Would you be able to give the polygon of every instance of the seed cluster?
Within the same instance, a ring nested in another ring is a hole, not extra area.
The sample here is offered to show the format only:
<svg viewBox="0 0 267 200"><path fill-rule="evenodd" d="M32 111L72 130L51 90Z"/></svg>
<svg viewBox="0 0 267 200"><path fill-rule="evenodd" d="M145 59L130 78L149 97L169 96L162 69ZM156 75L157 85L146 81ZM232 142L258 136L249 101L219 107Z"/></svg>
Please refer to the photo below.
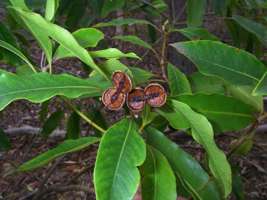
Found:
<svg viewBox="0 0 267 200"><path fill-rule="evenodd" d="M145 87L145 89L139 87L132 89L132 82L130 78L127 74L120 71L115 71L112 76L112 81L114 86L113 88L109 88L103 92L102 99L103 104L110 110L117 110L121 109L127 99L127 105L130 110L134 112L142 111L146 103L153 107L160 107L164 105L166 101L167 95L165 89L160 84L156 83L152 83Z"/></svg>

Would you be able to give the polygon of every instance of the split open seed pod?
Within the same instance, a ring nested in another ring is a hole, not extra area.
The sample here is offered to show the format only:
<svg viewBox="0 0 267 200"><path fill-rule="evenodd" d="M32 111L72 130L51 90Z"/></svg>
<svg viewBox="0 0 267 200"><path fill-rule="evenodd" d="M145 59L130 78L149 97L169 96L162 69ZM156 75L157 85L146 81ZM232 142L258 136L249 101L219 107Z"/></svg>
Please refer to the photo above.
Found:
<svg viewBox="0 0 267 200"><path fill-rule="evenodd" d="M120 92L125 93L129 93L132 89L132 82L130 78L126 73L119 71L115 71L112 76L112 79L114 87L120 91Z"/></svg>
<svg viewBox="0 0 267 200"><path fill-rule="evenodd" d="M103 92L101 100L105 106L106 107L110 110L118 110L122 108L125 102L126 96L126 94L122 93L118 93L116 88L109 88Z"/></svg>
<svg viewBox="0 0 267 200"><path fill-rule="evenodd" d="M159 107L163 106L166 102L167 96L167 94L163 86L157 83L151 83L144 89L145 97L146 97L146 101L150 106L155 107Z"/></svg>
<svg viewBox="0 0 267 200"><path fill-rule="evenodd" d="M128 94L127 99L127 105L129 109L133 112L138 112L142 110L143 110L144 106L145 106L144 91L142 88L136 88L134 89Z"/></svg>

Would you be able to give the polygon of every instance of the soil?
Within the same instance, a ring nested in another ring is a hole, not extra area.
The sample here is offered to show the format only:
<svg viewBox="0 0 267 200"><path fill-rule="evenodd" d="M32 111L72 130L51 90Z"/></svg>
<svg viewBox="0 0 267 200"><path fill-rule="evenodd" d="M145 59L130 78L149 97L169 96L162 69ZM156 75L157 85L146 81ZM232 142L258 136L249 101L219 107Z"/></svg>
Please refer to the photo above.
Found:
<svg viewBox="0 0 267 200"><path fill-rule="evenodd" d="M94 189L92 181L94 164L97 150L97 145L93 145L87 149L79 152L66 155L62 158L60 158L44 167L36 170L31 173L26 173L14 174L14 169L22 163L51 148L63 141L63 137L54 137L45 139L37 135L23 134L9 136L12 146L10 150L5 152L0 152L0 200L56 199L73 200L83 199L94 200L95 198ZM267 133L256 134L253 148L247 156L234 157L232 161L240 168L241 174L244 184L245 197L249 200L267 200ZM33 104L26 101L16 101L8 106L5 110L0 113L0 128L5 130L10 128L21 127L27 125L34 127L41 127L42 123L39 119L40 104ZM168 136L199 160L203 157L203 151L200 146L193 142L191 138L182 136L173 133ZM66 72L82 77L86 76L80 62L74 59L54 63L56 73ZM221 24L220 19L211 21L207 18L204 23L207 28L225 41L230 39ZM168 56L173 63L181 67L181 70L187 73L191 73L196 69L188 61L174 53L169 53ZM218 136L216 139L219 146L227 152L233 139L239 136L238 133L228 133ZM150 60L151 56L148 54L143 61L137 66L159 73L155 60ZM104 109L100 110L106 117L109 122L113 123L123 117L124 111L114 112L108 112ZM64 106L60 100L54 98L49 107L50 114L57 108L63 109L69 116L69 110ZM41 51L34 42L30 50L32 58L38 63L41 58ZM96 100L84 100L75 102L89 112L91 107L95 105ZM130 51L138 52L142 56L145 52L142 48L120 45L120 49L125 52ZM82 135L89 135L93 133L92 128L82 121ZM172 36L171 41L178 41L183 38L180 36ZM64 121L58 129L65 129ZM177 6L179 9L184 4L179 2ZM0 10L0 16L4 17L3 10ZM140 194L138 193L135 199L140 200ZM10 70L10 66L0 65ZM129 62L128 64L132 65L136 62ZM230 199L236 199L233 194ZM116 46L116 42L109 45ZM112 30L107 33L112 35Z"/></svg>

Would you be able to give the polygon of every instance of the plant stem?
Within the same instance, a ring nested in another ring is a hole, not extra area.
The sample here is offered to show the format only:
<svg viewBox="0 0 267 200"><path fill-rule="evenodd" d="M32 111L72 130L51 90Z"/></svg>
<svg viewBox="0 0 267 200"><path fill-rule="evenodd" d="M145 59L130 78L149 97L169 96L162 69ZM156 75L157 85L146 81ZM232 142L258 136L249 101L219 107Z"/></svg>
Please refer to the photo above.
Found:
<svg viewBox="0 0 267 200"><path fill-rule="evenodd" d="M162 73L162 76L164 80L167 80L167 77L165 69L166 59L166 53L168 42L168 32L166 32L166 25L169 23L167 22L162 26L162 30L163 38L161 52L160 65Z"/></svg>
<svg viewBox="0 0 267 200"><path fill-rule="evenodd" d="M256 119L252 125L247 129L246 130L240 138L234 143L232 148L230 150L227 155L228 157L232 157L231 156L236 149L249 137L253 137L254 133L254 130L259 126L260 122L266 119L267 119L267 112L264 113Z"/></svg>
<svg viewBox="0 0 267 200"><path fill-rule="evenodd" d="M106 132L106 130L105 130L94 122L88 117L74 106L72 103L65 99L64 99L65 101L71 109L72 109L83 119L92 126L96 129L99 130L102 134Z"/></svg>

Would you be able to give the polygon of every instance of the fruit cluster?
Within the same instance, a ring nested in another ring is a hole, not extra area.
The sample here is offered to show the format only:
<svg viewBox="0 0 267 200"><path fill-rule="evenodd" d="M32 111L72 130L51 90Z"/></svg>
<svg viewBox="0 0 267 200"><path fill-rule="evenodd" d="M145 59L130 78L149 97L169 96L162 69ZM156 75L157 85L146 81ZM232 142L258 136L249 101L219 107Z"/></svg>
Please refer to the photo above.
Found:
<svg viewBox="0 0 267 200"><path fill-rule="evenodd" d="M126 101L127 106L131 111L136 112L142 111L146 103L153 107L160 107L164 105L166 101L167 95L166 91L165 91L164 87L157 83L151 83L143 89L143 88L139 87L132 89L132 82L130 78L127 74L120 71L115 71L112 76L113 87L108 89L103 92L102 97L102 101L105 106L110 110L118 110L122 108Z"/></svg>

